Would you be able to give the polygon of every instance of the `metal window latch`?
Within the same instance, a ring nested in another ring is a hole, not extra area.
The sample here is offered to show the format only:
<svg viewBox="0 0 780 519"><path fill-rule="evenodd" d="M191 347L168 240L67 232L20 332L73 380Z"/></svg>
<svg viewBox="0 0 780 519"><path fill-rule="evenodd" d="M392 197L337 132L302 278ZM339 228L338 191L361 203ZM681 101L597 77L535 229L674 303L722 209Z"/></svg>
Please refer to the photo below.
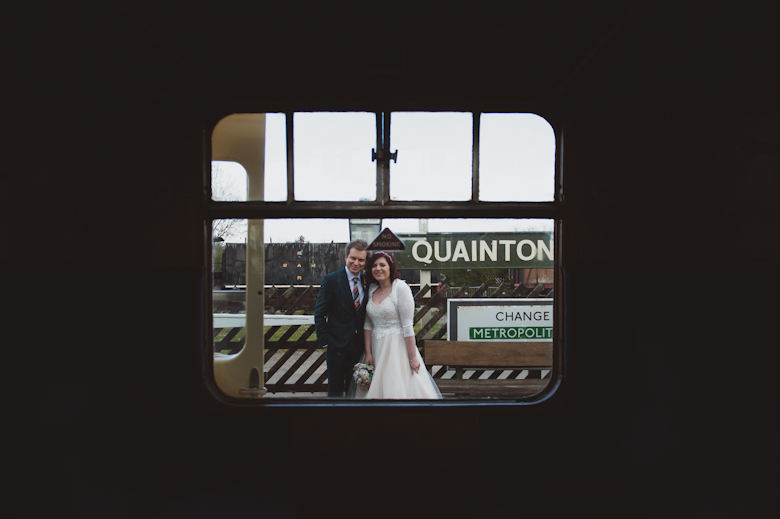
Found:
<svg viewBox="0 0 780 519"><path fill-rule="evenodd" d="M259 372L257 368L253 368L250 373L249 388L239 388L239 394L244 395L249 395L254 398L265 395L267 391L266 387L260 387Z"/></svg>
<svg viewBox="0 0 780 519"><path fill-rule="evenodd" d="M387 161L392 160L397 163L397 159L398 151L390 153L385 150L381 149L377 152L373 147L372 150L372 161L383 160Z"/></svg>

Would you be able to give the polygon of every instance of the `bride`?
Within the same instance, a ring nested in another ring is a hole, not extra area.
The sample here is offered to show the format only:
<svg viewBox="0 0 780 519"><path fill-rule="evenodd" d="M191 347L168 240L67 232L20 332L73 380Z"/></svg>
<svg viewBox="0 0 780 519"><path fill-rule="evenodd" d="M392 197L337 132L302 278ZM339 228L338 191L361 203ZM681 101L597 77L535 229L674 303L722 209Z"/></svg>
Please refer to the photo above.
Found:
<svg viewBox="0 0 780 519"><path fill-rule="evenodd" d="M369 291L364 329L365 341L365 354L363 362L374 365L374 376L364 398L370 399L441 399L441 394L425 367L416 345L413 324L415 304L410 287L400 278L393 258L388 252L378 252L373 254L366 267Z"/></svg>

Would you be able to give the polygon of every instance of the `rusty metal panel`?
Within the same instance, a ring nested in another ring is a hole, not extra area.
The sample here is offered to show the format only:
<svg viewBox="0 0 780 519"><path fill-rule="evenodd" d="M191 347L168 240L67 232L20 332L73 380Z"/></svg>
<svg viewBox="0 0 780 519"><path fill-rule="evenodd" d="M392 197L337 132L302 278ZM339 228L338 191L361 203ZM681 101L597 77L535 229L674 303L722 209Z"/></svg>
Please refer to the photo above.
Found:
<svg viewBox="0 0 780 519"><path fill-rule="evenodd" d="M223 255L223 271L222 275L223 283L227 285L246 285L246 245L239 243L225 243Z"/></svg>
<svg viewBox="0 0 780 519"><path fill-rule="evenodd" d="M319 285L326 274L333 272L344 266L345 262L345 243L288 243L280 244L266 244L265 259L265 284Z"/></svg>

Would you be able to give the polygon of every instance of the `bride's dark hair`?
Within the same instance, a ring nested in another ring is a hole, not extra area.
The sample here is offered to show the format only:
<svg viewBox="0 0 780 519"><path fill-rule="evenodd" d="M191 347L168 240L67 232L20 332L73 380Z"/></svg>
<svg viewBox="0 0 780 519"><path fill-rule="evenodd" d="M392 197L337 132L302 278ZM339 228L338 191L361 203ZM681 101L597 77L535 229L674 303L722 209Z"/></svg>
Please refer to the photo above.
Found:
<svg viewBox="0 0 780 519"><path fill-rule="evenodd" d="M372 271L373 265L378 258L383 258L387 261L390 271L390 280L400 279L401 277L397 270L396 263L392 254L384 251L379 251L372 254L371 258L367 261L365 269L365 276L367 285L374 283L379 283L373 278Z"/></svg>

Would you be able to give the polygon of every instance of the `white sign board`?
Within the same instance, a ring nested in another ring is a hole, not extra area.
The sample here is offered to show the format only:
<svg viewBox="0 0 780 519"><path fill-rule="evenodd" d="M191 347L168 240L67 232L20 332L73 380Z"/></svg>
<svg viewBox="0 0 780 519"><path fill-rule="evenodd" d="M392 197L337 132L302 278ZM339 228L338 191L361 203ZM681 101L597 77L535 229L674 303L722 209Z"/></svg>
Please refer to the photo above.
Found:
<svg viewBox="0 0 780 519"><path fill-rule="evenodd" d="M517 342L551 342L553 338L553 310L552 299L538 299L521 298L517 299L448 299L448 339L462 341Z"/></svg>

